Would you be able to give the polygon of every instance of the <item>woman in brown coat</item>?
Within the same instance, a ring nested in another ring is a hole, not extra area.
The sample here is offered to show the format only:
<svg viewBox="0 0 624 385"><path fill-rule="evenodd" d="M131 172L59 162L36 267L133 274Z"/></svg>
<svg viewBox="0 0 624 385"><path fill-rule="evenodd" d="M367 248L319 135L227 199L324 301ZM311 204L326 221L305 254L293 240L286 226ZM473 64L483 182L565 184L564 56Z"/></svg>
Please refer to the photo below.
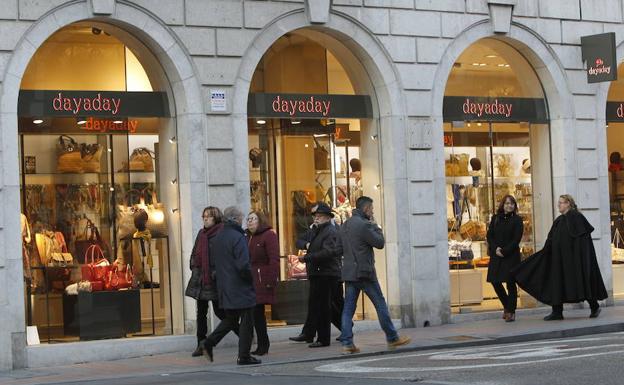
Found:
<svg viewBox="0 0 624 385"><path fill-rule="evenodd" d="M257 355L263 355L268 353L270 344L267 329L267 324L264 312L265 304L273 304L275 301L275 292L277 283L279 276L279 269L280 261L278 236L268 224L265 215L259 212L251 212L247 219L247 236L252 268L252 272L254 279L254 285L256 293L256 306L254 312L254 319L255 329L257 336L257 349L251 353Z"/></svg>

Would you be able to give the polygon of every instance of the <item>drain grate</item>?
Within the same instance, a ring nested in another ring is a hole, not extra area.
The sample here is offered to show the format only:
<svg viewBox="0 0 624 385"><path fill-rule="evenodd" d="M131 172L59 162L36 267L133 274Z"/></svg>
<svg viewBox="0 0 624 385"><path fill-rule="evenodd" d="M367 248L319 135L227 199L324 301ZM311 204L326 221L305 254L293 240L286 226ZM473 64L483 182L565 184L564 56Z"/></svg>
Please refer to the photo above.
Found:
<svg viewBox="0 0 624 385"><path fill-rule="evenodd" d="M460 342L476 340L481 340L482 338L466 335L455 335L457 336L442 337L438 339L455 342Z"/></svg>

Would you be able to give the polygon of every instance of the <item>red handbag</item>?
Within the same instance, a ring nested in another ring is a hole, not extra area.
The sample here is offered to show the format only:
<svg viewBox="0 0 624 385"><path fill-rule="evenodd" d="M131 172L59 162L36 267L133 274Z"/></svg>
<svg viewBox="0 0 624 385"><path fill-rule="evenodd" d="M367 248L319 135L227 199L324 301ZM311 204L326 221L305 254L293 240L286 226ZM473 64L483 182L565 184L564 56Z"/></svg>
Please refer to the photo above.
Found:
<svg viewBox="0 0 624 385"><path fill-rule="evenodd" d="M297 255L288 255L288 269L287 274L289 279L303 279L307 278L306 266L305 262L300 262Z"/></svg>
<svg viewBox="0 0 624 385"><path fill-rule="evenodd" d="M108 245L102 238L97 227L89 220L84 230L83 239L75 240L75 254L79 259L79 263L89 263L87 254L87 250L93 245L97 245L101 251L104 258L108 257L110 253Z"/></svg>
<svg viewBox="0 0 624 385"><path fill-rule="evenodd" d="M98 245L92 244L85 253L85 262L91 261L90 263L81 266L82 279L93 283L96 282L103 282L106 280L111 267L108 261L104 256L103 252Z"/></svg>
<svg viewBox="0 0 624 385"><path fill-rule="evenodd" d="M104 289L108 291L113 291L132 287L133 277L131 269L127 264L124 270L119 269L116 264L108 273L108 278L104 284Z"/></svg>

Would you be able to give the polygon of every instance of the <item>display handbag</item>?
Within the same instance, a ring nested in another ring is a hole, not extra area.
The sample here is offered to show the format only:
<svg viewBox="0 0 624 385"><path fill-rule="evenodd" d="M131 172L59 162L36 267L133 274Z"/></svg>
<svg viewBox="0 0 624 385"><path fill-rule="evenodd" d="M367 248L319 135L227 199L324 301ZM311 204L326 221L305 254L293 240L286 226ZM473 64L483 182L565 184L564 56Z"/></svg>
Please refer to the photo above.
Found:
<svg viewBox="0 0 624 385"><path fill-rule="evenodd" d="M134 223L134 214L140 209L145 210L148 215L148 220L145 227L150 231L152 238L159 238L166 237L168 234L165 212L165 206L163 202L158 202L156 192L151 192L152 201L149 205L145 203L144 193L141 193L140 202L134 205L124 204L118 205L117 209L117 239L131 239L136 230ZM131 190L129 193L135 191Z"/></svg>
<svg viewBox="0 0 624 385"><path fill-rule="evenodd" d="M154 152L147 148L143 147L139 147L134 149L129 159L129 171L139 171L154 172L154 162L155 156Z"/></svg>
<svg viewBox="0 0 624 385"><path fill-rule="evenodd" d="M95 245L101 253L103 258L106 258L110 256L110 250L106 242L102 238L97 227L89 219L80 239L75 241L75 251L79 263L88 263L87 250L91 249L91 246Z"/></svg>
<svg viewBox="0 0 624 385"><path fill-rule="evenodd" d="M61 135L58 140L57 147L57 171L64 173L79 173L83 172L83 164L81 150L79 144L72 138L65 135Z"/></svg>
<svg viewBox="0 0 624 385"><path fill-rule="evenodd" d="M101 170L101 164L102 146L98 144L86 144L81 144L81 149L82 171L84 172L99 173Z"/></svg>
<svg viewBox="0 0 624 385"><path fill-rule="evenodd" d="M305 262L300 262L297 255L288 255L288 266L287 275L289 279L303 279L307 278L307 273L306 266ZM300 251L299 254L304 256L305 252L304 251Z"/></svg>
<svg viewBox="0 0 624 385"><path fill-rule="evenodd" d="M104 282L110 269L111 269L109 261L105 258L101 249L96 245L92 245L86 250L85 257L86 264L81 266L82 279L86 281L95 282Z"/></svg>
<svg viewBox="0 0 624 385"><path fill-rule="evenodd" d="M315 137L314 139L315 144L314 151L314 162L316 170L329 170L331 167L331 161L329 151L321 144L319 142Z"/></svg>
<svg viewBox="0 0 624 385"><path fill-rule="evenodd" d="M618 229L616 227L611 245L611 251L612 261L620 263L624 263L624 248L622 248L624 245L624 241Z"/></svg>
<svg viewBox="0 0 624 385"><path fill-rule="evenodd" d="M133 277L131 266L127 264L125 268L120 269L118 265L114 265L108 273L108 277L104 285L104 289L108 291L113 291L122 289L126 289L132 287Z"/></svg>

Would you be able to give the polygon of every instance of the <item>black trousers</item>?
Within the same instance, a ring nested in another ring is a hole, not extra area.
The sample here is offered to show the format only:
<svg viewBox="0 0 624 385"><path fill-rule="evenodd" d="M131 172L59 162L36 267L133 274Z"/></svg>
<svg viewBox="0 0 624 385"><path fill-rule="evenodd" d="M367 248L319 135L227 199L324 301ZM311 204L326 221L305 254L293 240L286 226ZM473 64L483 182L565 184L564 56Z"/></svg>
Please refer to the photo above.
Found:
<svg viewBox="0 0 624 385"><path fill-rule="evenodd" d="M225 310L225 317L211 334L206 339L207 344L214 347L231 331L238 329L239 333L238 356L240 358L246 358L250 357L250 352L253 338L254 318L254 307L245 309Z"/></svg>
<svg viewBox="0 0 624 385"><path fill-rule="evenodd" d="M590 300L588 299L587 301L590 306L590 308L592 312L598 309L599 308L599 304L597 300L596 299ZM559 304L557 305L552 305L552 311L555 315L556 314L562 315L563 309L563 304Z"/></svg>
<svg viewBox="0 0 624 385"><path fill-rule="evenodd" d="M305 336L312 340L316 334L318 341L324 344L329 344L331 337L331 326L332 322L340 331L341 327L341 318L344 301L342 284L336 277L316 276L309 277L310 284L310 288L308 300L308 311L305 323L302 332Z"/></svg>
<svg viewBox="0 0 624 385"><path fill-rule="evenodd" d="M208 331L207 320L207 316L209 308L209 301L203 300L197 300L196 311L197 334L197 338L198 342L199 342L205 339ZM219 307L219 302L213 299L212 304L215 315L222 321L225 317L225 311Z"/></svg>
<svg viewBox="0 0 624 385"><path fill-rule="evenodd" d="M265 304L257 304L254 309L254 327L257 337L257 344L258 350L264 350L268 351L270 344L267 328L267 323L265 315Z"/></svg>
<svg viewBox="0 0 624 385"><path fill-rule="evenodd" d="M507 290L506 292L505 288L502 283L498 282L491 282L498 297L506 312L515 313L517 306L517 286L515 280L512 278L508 278L510 279L506 282Z"/></svg>

